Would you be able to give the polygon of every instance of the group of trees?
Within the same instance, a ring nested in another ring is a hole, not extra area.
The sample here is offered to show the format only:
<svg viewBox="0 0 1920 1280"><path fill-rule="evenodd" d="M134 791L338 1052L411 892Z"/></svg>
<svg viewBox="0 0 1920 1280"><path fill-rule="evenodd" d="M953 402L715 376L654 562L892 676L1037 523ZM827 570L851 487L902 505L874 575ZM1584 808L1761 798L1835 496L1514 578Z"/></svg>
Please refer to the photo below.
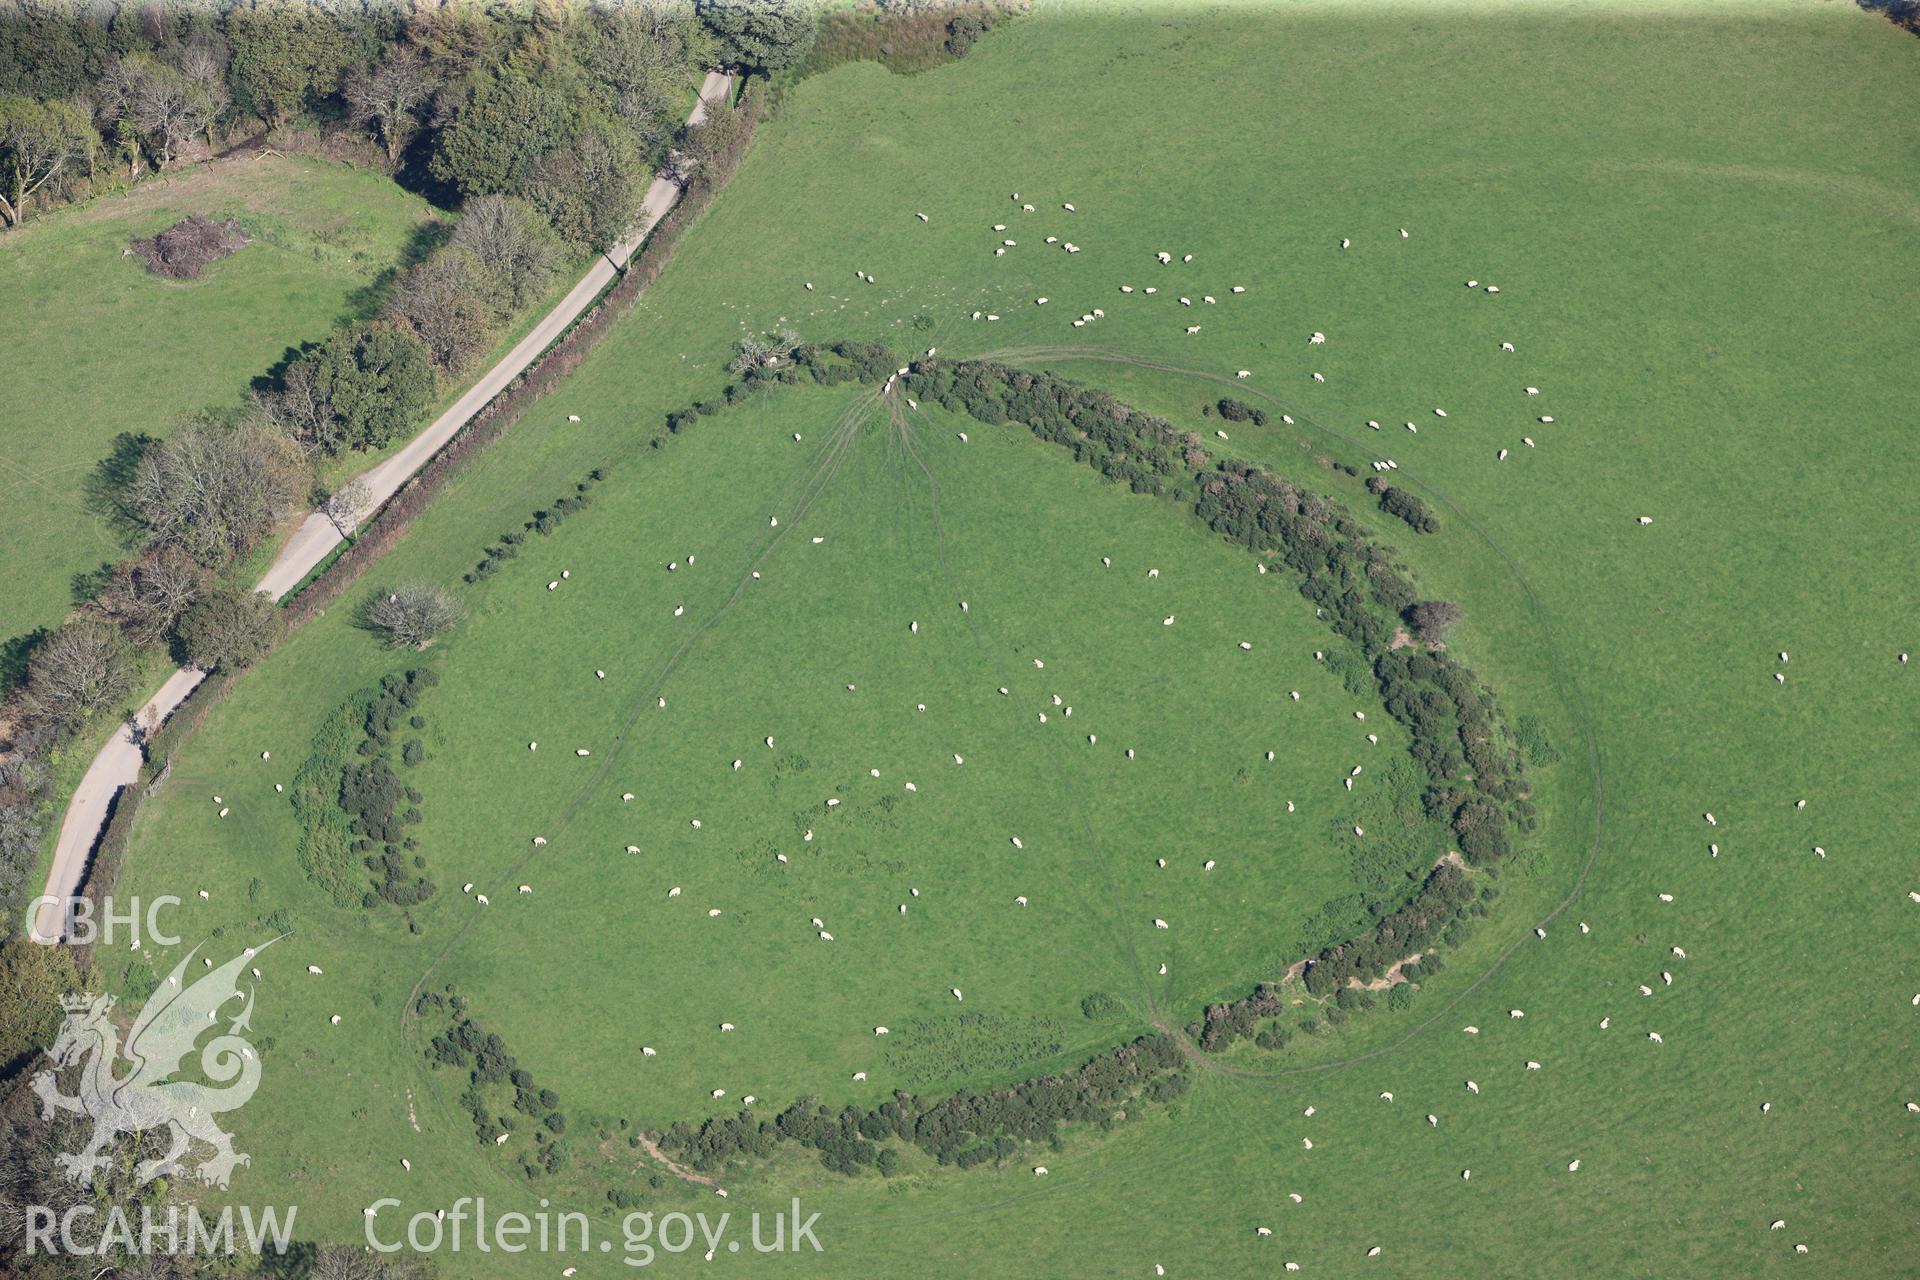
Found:
<svg viewBox="0 0 1920 1280"><path fill-rule="evenodd" d="M451 5L238 0L218 5L151 5L118 0L79 5L0 0L0 216L17 225L35 194L84 194L103 172L165 170L196 140L209 146L235 134L296 124L364 135L378 143L388 164L463 197L523 194L567 243L589 250L607 247L632 216L649 170L662 162L673 144L686 86L706 66L722 63L769 71L797 63L811 45L817 17L810 0L613 0L584 5Z"/></svg>

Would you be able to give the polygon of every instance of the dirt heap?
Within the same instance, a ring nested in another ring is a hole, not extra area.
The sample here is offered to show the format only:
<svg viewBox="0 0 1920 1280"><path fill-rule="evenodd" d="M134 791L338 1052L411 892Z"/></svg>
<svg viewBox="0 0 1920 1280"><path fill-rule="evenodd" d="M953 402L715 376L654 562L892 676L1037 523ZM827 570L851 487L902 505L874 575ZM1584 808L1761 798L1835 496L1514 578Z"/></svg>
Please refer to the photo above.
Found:
<svg viewBox="0 0 1920 1280"><path fill-rule="evenodd" d="M250 242L233 218L217 224L199 215L192 215L150 238L134 241L130 250L147 258L149 272L176 279L188 279L200 276L208 265L236 252Z"/></svg>

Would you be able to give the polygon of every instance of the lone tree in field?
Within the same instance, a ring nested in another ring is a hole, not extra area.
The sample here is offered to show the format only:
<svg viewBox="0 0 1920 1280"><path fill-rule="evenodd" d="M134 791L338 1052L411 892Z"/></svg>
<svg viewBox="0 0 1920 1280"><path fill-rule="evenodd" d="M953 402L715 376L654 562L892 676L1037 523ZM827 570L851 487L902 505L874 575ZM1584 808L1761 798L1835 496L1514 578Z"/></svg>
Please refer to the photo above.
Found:
<svg viewBox="0 0 1920 1280"><path fill-rule="evenodd" d="M450 593L440 588L421 583L409 583L375 598L367 607L364 615L367 626L385 633L392 646L419 648L456 625L464 616L464 609Z"/></svg>
<svg viewBox="0 0 1920 1280"><path fill-rule="evenodd" d="M189 609L179 622L178 633L187 663L204 671L242 669L263 655L275 632L275 605L269 596L226 585L213 592Z"/></svg>
<svg viewBox="0 0 1920 1280"><path fill-rule="evenodd" d="M66 623L47 637L30 658L24 696L26 709L37 719L63 730L73 728L90 716L118 704L131 690L134 663L131 650L116 628L100 619L82 619Z"/></svg>
<svg viewBox="0 0 1920 1280"><path fill-rule="evenodd" d="M400 153L421 125L415 110L429 100L437 85L437 77L412 48L401 46L391 49L378 63L349 73L342 91L357 125L376 129L385 144L389 162L397 165Z"/></svg>
<svg viewBox="0 0 1920 1280"><path fill-rule="evenodd" d="M1449 600L1419 601L1408 607L1404 615L1407 621L1418 633L1422 640L1430 643L1443 640L1452 627L1464 617L1463 612L1458 605Z"/></svg>
<svg viewBox="0 0 1920 1280"><path fill-rule="evenodd" d="M9 226L18 226L24 218L27 201L43 185L60 173L66 165L91 153L100 141L85 113L67 103L42 103L26 97L0 96L0 214Z"/></svg>

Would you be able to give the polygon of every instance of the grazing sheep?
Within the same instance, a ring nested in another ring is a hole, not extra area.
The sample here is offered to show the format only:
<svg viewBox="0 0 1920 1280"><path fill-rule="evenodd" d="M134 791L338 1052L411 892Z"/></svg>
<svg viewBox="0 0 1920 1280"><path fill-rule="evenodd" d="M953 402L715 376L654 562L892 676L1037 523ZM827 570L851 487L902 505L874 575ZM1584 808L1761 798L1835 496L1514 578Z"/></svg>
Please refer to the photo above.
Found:
<svg viewBox="0 0 1920 1280"><path fill-rule="evenodd" d="M1512 343L1503 341L1500 345L1500 350L1507 352L1513 352L1515 349Z"/></svg>
<svg viewBox="0 0 1920 1280"><path fill-rule="evenodd" d="M1320 345L1324 344L1326 340L1323 332L1316 331L1310 335L1309 342L1310 345Z"/></svg>
<svg viewBox="0 0 1920 1280"><path fill-rule="evenodd" d="M1236 377L1243 380L1252 377L1251 371L1245 370L1238 370L1236 373Z"/></svg>
<svg viewBox="0 0 1920 1280"><path fill-rule="evenodd" d="M1648 1031L1648 1039L1655 1043L1665 1043L1659 1033L1654 1031Z"/></svg>
<svg viewBox="0 0 1920 1280"><path fill-rule="evenodd" d="M1314 371L1311 375L1312 380L1317 383L1324 383L1326 380L1323 374Z"/></svg>

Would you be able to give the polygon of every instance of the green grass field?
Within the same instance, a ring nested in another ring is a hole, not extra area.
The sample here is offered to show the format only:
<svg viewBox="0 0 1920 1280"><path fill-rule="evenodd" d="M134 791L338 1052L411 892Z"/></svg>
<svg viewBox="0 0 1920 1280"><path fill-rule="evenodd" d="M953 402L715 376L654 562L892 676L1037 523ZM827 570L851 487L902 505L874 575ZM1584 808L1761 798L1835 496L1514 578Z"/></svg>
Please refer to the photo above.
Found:
<svg viewBox="0 0 1920 1280"><path fill-rule="evenodd" d="M276 908L290 921L254 1012L265 1082L233 1127L254 1161L234 1182L238 1200L301 1203L302 1233L357 1239L363 1205L392 1194L409 1214L476 1194L524 1210L544 1191L611 1224L606 1185L640 1185L649 1208L817 1209L826 1252L760 1265L822 1275L1268 1275L1294 1260L1310 1275L1905 1275L1920 1192L1910 869L1913 646L1905 387L1920 174L1896 127L1920 46L1851 5L1772 3L1581 8L1541 5L1045 10L943 70L911 78L853 65L801 85L659 283L574 379L448 490L375 576L456 584L487 544L603 465L594 505L476 589L464 629L428 653L422 851L441 890L408 935L395 912L336 908L301 873L292 815L273 792L349 692L405 665L335 609L272 656L215 712L142 816L120 892L179 892L186 937L255 942ZM454 982L574 1117L659 1126L755 1096L853 1101L1015 1079L1238 991L1296 957L1303 922L1354 870L1327 830L1347 817L1340 776L1399 740L1361 741L1308 605L1168 504L1124 495L1019 429L909 414L923 470L879 417L832 461L856 393L792 388L649 450L666 411L717 392L734 338L785 323L813 340L852 337L1044 362L1195 427L1223 376L1298 424L1231 428L1235 449L1361 502L1313 458L1386 459L1440 511L1440 535L1383 530L1430 590L1467 609L1453 647L1564 755L1543 777L1542 836L1512 864L1496 911L1413 1004L1276 1056L1245 1046L1201 1068L1182 1102L999 1170L937 1170L914 1151L901 1178L842 1180L790 1151L720 1202L679 1184L646 1192L629 1148L583 1144L564 1176L533 1187L474 1137L453 1079L401 1030L409 991ZM615 1258L442 1257L451 1275L616 1274ZM1091 989L1121 996L1129 1019L1091 1025L1076 1004Z"/></svg>
<svg viewBox="0 0 1920 1280"><path fill-rule="evenodd" d="M378 304L370 287L399 263L436 216L427 204L380 175L311 158L269 156L221 162L34 221L0 240L0 283L18 327L7 347L7 375L0 382L0 456L5 459L0 539L8 549L7 589L0 593L0 638L57 624L74 601L72 578L121 557L127 545L88 483L121 432L163 434L187 412L238 409L251 383L293 347ZM218 221L234 216L254 242L192 281L170 281L147 273L145 259L121 253L129 244L196 212Z"/></svg>

